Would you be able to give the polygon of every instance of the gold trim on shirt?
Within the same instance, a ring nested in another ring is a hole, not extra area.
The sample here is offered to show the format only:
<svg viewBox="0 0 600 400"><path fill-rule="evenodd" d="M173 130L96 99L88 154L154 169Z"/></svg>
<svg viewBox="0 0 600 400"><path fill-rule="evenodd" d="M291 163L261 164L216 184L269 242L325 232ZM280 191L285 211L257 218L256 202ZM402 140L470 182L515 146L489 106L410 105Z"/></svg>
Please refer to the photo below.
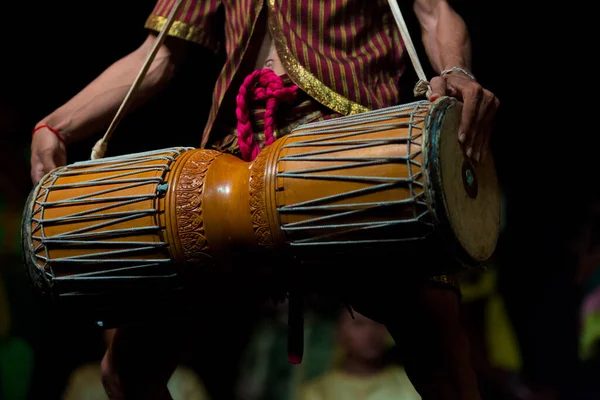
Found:
<svg viewBox="0 0 600 400"><path fill-rule="evenodd" d="M170 36L200 44L212 50L216 50L215 45L209 41L204 31L201 27L192 25L181 21L174 21L168 33L169 37ZM159 32L162 30L167 21L167 18L163 16L152 14L148 18L145 24L145 28Z"/></svg>
<svg viewBox="0 0 600 400"><path fill-rule="evenodd" d="M303 67L294 56L287 46L279 25L275 8L275 0L268 0L270 10L269 21L269 29L273 39L278 54L284 68L290 79L304 91L320 103L339 114L346 115L356 114L369 111L369 108L350 100L329 88L310 72Z"/></svg>

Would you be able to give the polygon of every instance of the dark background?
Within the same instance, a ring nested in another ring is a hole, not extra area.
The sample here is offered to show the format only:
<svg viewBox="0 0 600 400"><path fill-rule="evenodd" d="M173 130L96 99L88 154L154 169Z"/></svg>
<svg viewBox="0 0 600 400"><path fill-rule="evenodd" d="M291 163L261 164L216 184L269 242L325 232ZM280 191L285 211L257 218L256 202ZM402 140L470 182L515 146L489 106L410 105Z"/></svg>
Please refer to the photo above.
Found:
<svg viewBox="0 0 600 400"><path fill-rule="evenodd" d="M576 350L577 342L577 309L582 289L573 280L577 259L568 244L577 239L581 224L587 221L587 208L598 193L594 154L596 150L591 141L594 128L593 101L587 101L588 54L579 48L587 36L573 30L568 17L571 10L566 2L556 3L553 8L515 2L463 0L452 3L467 22L473 40L474 72L482 84L496 94L501 102L493 145L496 162L507 205L507 226L498 250L500 282L523 351L525 374L531 381L551 383L559 379L563 386L580 385ZM154 0L130 2L111 0L100 2L36 2L4 4L0 56L0 135L2 183L11 188L5 192L24 199L31 187L28 162L31 131L36 122L69 99L108 66L140 45L147 34L142 27L154 4ZM125 119L112 139L109 151L124 154L149 148L198 145L210 102L210 93L219 62L199 48L188 59L170 87L157 98ZM36 360L32 399L53 399L62 391L68 374L80 363L98 358L103 350L98 330L46 312L33 298L18 269L8 269L12 301L14 331L34 345ZM240 310L215 311L218 325L199 340L193 361L215 398L224 399L235 378L236 360L254 316ZM69 162L86 158L97 137L70 150ZM89 350L92 339L98 342L97 350Z"/></svg>

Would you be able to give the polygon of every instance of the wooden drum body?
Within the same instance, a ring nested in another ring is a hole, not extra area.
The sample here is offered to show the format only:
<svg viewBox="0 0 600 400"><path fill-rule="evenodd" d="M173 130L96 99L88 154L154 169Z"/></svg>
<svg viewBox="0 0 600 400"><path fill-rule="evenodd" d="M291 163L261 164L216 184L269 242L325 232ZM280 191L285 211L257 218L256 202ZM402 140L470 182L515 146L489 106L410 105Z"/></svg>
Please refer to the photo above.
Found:
<svg viewBox="0 0 600 400"><path fill-rule="evenodd" d="M189 270L204 271L225 270L250 276L290 264L310 266L325 259L341 264L351 262L358 255L372 253L400 255L418 247L430 252L443 252L464 265L476 265L487 260L494 252L499 230L500 199L493 161L490 156L483 165L474 166L464 157L457 140L461 104L447 97L433 103L419 102L303 126L269 146L250 164L233 156L209 150L175 148L77 163L51 171L32 192L23 220L23 243L27 269L37 288L56 298L93 301L97 309L116 310L122 301L143 303L178 291L187 284L194 288L193 281L180 278Z"/></svg>
<svg viewBox="0 0 600 400"><path fill-rule="evenodd" d="M486 261L494 252L499 232L500 200L497 178L491 157L482 165L474 165L465 158L457 139L461 105L453 99L443 98L434 103L419 102L303 126L272 147L271 154L275 161L268 160L266 164L275 164L277 178L273 179L270 202L276 204L278 219L271 224L275 244L289 246L294 249L297 257L305 258L314 252L317 259L325 252L354 257L368 249L373 254L383 253L383 257L410 252L444 253L445 265L437 265L439 273L457 268L448 261L453 259L466 266L474 266ZM423 258L425 254L417 254L416 259Z"/></svg>

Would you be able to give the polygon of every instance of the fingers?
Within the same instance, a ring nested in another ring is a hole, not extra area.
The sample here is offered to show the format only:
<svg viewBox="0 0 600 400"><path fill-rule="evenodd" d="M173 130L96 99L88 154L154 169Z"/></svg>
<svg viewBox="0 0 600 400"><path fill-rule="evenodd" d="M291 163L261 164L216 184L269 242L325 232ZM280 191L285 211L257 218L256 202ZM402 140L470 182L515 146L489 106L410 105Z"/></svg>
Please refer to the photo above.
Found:
<svg viewBox="0 0 600 400"><path fill-rule="evenodd" d="M43 168L44 174L57 167L57 163L56 162L57 156L56 156L54 151L44 151L39 154L39 155L41 163Z"/></svg>
<svg viewBox="0 0 600 400"><path fill-rule="evenodd" d="M60 142L54 133L41 129L35 135L32 141L31 150L31 178L34 184L40 180L49 172L59 166L66 165L66 149L63 143Z"/></svg>
<svg viewBox="0 0 600 400"><path fill-rule="evenodd" d="M42 163L37 156L37 154L33 153L31 159L31 176L32 182L34 185L42 179L45 173L44 172L44 167Z"/></svg>
<svg viewBox="0 0 600 400"><path fill-rule="evenodd" d="M460 126L458 132L458 140L462 145L466 156L477 162L483 161L490 138L492 129L492 125L499 105L499 101L492 92L483 88L480 84L468 77L462 74L449 74L445 76L446 93L451 96L455 96L459 100L463 102L463 107ZM436 82L437 87L441 85Z"/></svg>
<svg viewBox="0 0 600 400"><path fill-rule="evenodd" d="M493 121L497 113L499 105L499 101L495 96L490 104L489 110L481 124L480 128L484 134L480 135L482 139L477 151L476 154L481 154L481 158L475 160L478 162L484 162L489 151L490 142L493 129Z"/></svg>
<svg viewBox="0 0 600 400"><path fill-rule="evenodd" d="M65 166L67 162L67 157L66 148L64 144L60 142L58 142L58 148L56 152L54 154L54 168L61 166Z"/></svg>
<svg viewBox="0 0 600 400"><path fill-rule="evenodd" d="M464 147L466 156L470 158L473 156L473 145L476 134L476 124L483 94L483 88L473 81L472 81L463 87L461 91L463 103L462 117L458 133L459 142L465 145Z"/></svg>
<svg viewBox="0 0 600 400"><path fill-rule="evenodd" d="M444 80L442 77L436 77L430 80L430 86L431 90L428 99L431 103L432 102L445 95L447 90L445 78Z"/></svg>
<svg viewBox="0 0 600 400"><path fill-rule="evenodd" d="M463 103L463 109L458 134L458 140L462 144L466 156L472 159L476 162L481 162L484 158L484 154L489 142L493 123L499 103L498 99L489 91L485 89L475 81L455 78L449 86L448 91L456 91Z"/></svg>
<svg viewBox="0 0 600 400"><path fill-rule="evenodd" d="M475 122L472 128L471 135L471 141L469 145L473 150L473 159L477 162L482 161L482 157L484 150L488 145L491 134L493 121L496 113L498 102L494 95L490 91L484 90L481 98L479 107Z"/></svg>
<svg viewBox="0 0 600 400"><path fill-rule="evenodd" d="M43 152L32 157L31 175L33 183L36 184L40 180L50 171L57 167L54 155L48 152Z"/></svg>

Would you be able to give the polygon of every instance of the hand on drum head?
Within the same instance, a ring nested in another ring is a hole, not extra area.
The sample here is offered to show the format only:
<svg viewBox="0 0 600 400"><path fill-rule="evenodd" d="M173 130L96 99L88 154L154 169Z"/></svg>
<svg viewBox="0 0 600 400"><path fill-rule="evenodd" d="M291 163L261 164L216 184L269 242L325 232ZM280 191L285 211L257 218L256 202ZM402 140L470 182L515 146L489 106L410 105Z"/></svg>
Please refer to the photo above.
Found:
<svg viewBox="0 0 600 400"><path fill-rule="evenodd" d="M65 146L53 132L47 128L43 127L37 130L33 136L31 146L31 176L33 183L37 183L43 176L52 170L57 167L66 165L66 150Z"/></svg>
<svg viewBox="0 0 600 400"><path fill-rule="evenodd" d="M477 162L484 160L488 149L494 117L499 106L499 101L494 94L461 72L452 72L440 77L435 77L430 81L431 91L428 101L433 101L442 96L451 96L463 102L463 109L461 123L458 133L458 140L463 144L466 155Z"/></svg>

